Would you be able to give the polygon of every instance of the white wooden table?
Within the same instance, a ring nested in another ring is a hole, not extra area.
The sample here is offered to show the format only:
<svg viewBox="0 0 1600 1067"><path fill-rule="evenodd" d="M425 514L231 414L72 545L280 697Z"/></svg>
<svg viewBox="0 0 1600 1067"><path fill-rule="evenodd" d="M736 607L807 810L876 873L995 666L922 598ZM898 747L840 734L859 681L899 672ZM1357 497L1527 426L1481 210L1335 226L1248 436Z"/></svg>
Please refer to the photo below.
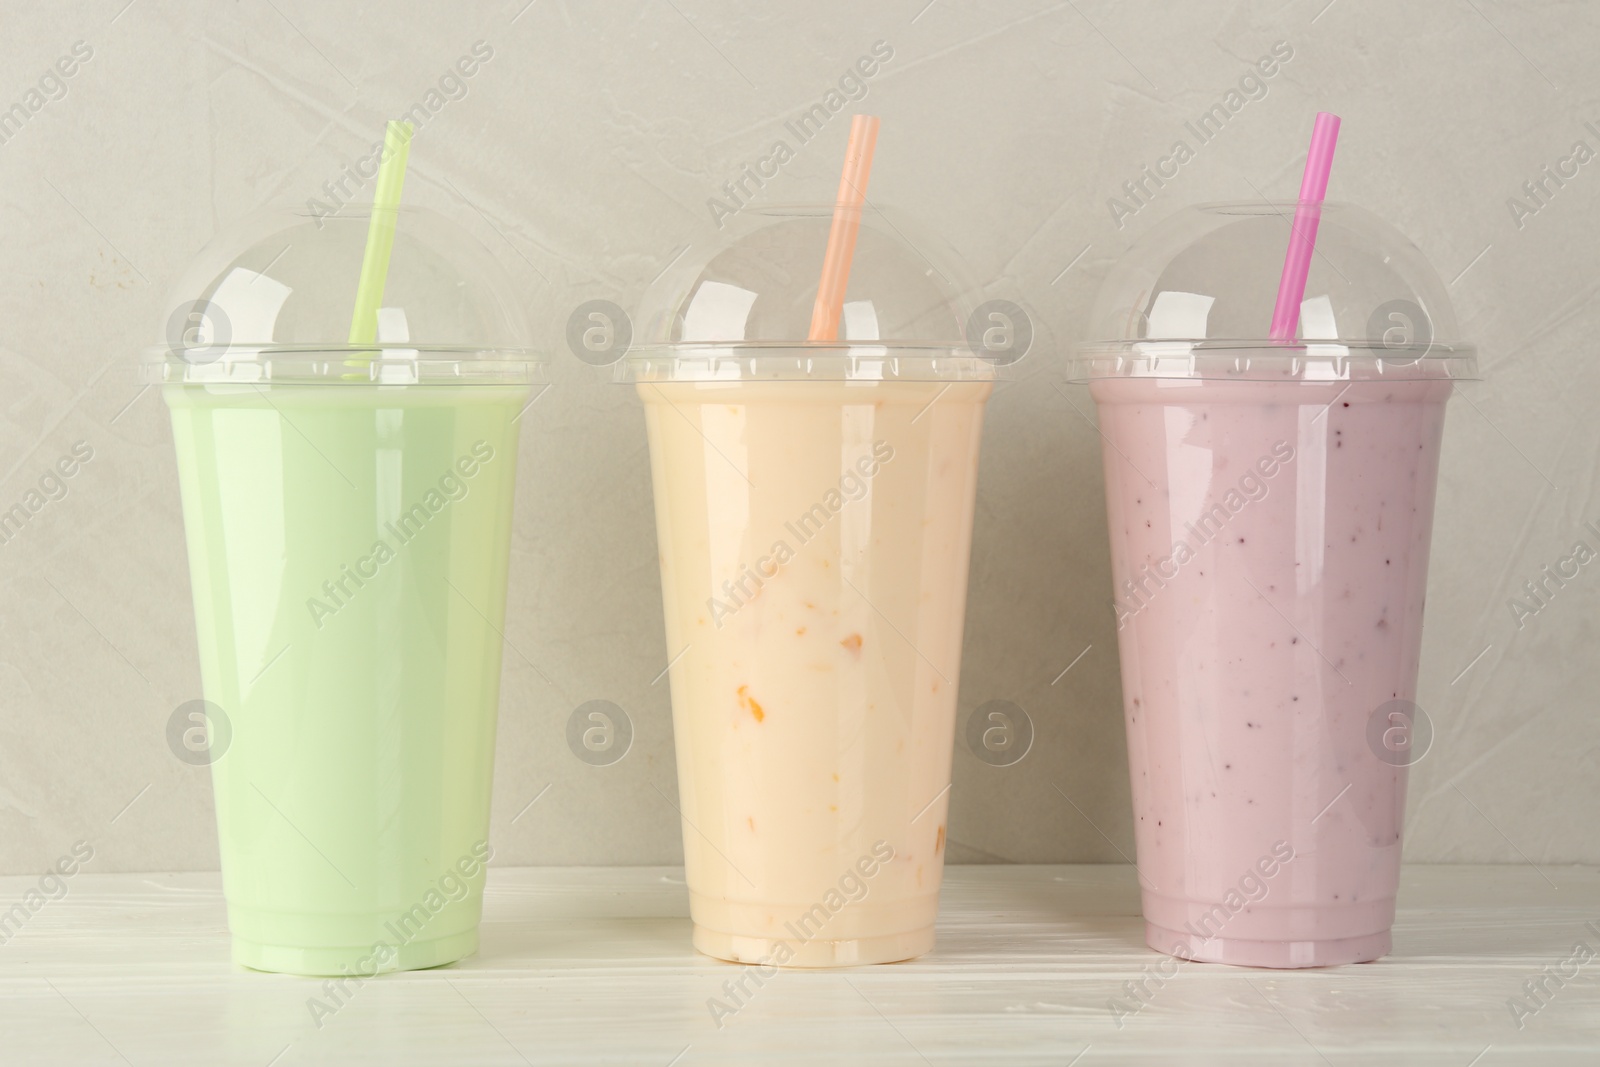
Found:
<svg viewBox="0 0 1600 1067"><path fill-rule="evenodd" d="M1593 868L1407 867L1392 957L1376 963L1317 971L1269 972L1187 963L1119 1027L1107 1003L1162 958L1143 948L1133 873L1122 866L986 866L949 869L935 953L908 964L827 972L780 972L719 1030L706 1003L737 970L692 952L681 870L672 868L490 869L481 953L448 968L391 975L365 984L319 1029L306 1005L321 981L245 971L231 966L218 875L77 875L66 898L46 904L0 951L0 1065L194 1064L293 1067L300 1064L637 1064L649 1067L766 1063L1005 1064L1341 1064L1470 1065L1600 1063L1600 956L1581 968L1519 1029L1506 1002L1582 941L1600 953L1600 874ZM37 878L0 878L0 910L21 899Z"/></svg>

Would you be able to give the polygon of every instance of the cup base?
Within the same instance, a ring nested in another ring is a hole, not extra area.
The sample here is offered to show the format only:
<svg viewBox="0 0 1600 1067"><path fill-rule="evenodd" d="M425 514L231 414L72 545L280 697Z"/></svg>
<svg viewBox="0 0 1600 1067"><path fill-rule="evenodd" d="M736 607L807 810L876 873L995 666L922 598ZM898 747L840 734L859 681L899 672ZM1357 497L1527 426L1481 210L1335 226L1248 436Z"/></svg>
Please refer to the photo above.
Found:
<svg viewBox="0 0 1600 1067"><path fill-rule="evenodd" d="M821 938L800 942L734 934L709 929L696 924L693 929L693 947L701 953L726 962L802 968L831 968L899 962L919 957L932 949L936 937L932 926L917 930L874 937L829 940ZM786 946L790 954L780 961L779 945Z"/></svg>
<svg viewBox="0 0 1600 1067"><path fill-rule="evenodd" d="M310 947L295 945L266 944L233 937L232 956L234 962L251 970L312 976L347 976L368 977L387 972L433 968L457 961L475 952L479 942L476 928L465 932L428 940L416 940L405 943L382 964L374 962L371 946L351 947Z"/></svg>
<svg viewBox="0 0 1600 1067"><path fill-rule="evenodd" d="M1391 951L1391 934L1389 930L1350 938L1322 940L1256 940L1236 938L1199 939L1189 932L1171 930L1146 922L1146 945L1157 951L1182 959L1239 966L1279 969L1313 968L1374 961Z"/></svg>

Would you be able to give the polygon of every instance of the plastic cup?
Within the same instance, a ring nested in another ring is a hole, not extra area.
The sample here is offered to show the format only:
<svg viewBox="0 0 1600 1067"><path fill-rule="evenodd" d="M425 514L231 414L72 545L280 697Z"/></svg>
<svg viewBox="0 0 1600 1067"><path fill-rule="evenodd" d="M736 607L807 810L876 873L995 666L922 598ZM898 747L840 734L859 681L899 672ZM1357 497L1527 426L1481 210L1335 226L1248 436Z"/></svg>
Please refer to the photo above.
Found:
<svg viewBox="0 0 1600 1067"><path fill-rule="evenodd" d="M1274 342L1264 336L1294 203L1193 207L1161 225L1127 255L1104 285L1095 312L1102 339L1079 347L1076 376L1088 382L1099 412L1141 892L1149 947L1183 958L1264 967L1309 967L1371 960L1388 953L1400 862L1407 766L1422 754L1407 744L1420 716L1415 701L1431 528L1445 406L1454 381L1474 373L1472 350L1460 344L1444 287L1414 246L1372 215L1347 205L1325 204L1296 340Z"/></svg>
<svg viewBox="0 0 1600 1067"><path fill-rule="evenodd" d="M357 213L325 218L272 216L215 241L180 285L169 342L146 355L146 379L160 384L172 414L205 695L231 726L231 741L211 764L234 961L257 970L358 976L445 964L475 951L484 875L519 421L537 367L523 341L514 299L486 253L434 215L402 210L376 343L355 348L344 344L368 221Z"/></svg>
<svg viewBox="0 0 1600 1067"><path fill-rule="evenodd" d="M904 960L931 949L946 840L946 817L981 422L996 366L964 346L962 308L949 282L873 212L862 220L837 342L795 342L807 334L832 206L756 212L743 233L711 252L685 257L646 296L646 342L620 365L643 399L652 463L687 880L697 950L736 963L824 967Z"/></svg>

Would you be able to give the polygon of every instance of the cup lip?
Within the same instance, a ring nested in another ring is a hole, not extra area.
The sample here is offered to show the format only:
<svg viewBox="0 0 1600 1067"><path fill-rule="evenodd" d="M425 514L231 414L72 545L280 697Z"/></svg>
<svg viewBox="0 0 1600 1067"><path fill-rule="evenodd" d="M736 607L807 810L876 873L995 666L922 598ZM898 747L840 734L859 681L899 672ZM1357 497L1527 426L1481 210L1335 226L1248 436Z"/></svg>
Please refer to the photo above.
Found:
<svg viewBox="0 0 1600 1067"><path fill-rule="evenodd" d="M209 352L215 350L275 354L324 354L334 357L375 352L438 354L448 357L483 354L504 355L522 362L549 362L542 350L529 346L482 345L423 342L386 341L358 344L346 342L265 342L257 343L232 341L225 345L187 345L153 344L142 349L141 354L146 360L173 357L192 363L203 360L185 360L182 354L186 352Z"/></svg>
<svg viewBox="0 0 1600 1067"><path fill-rule="evenodd" d="M688 381L709 382L776 382L835 381L864 382L921 381L996 381L1006 364L960 343L854 340L850 341L811 341L655 342L635 346L615 364L614 381L622 383Z"/></svg>
<svg viewBox="0 0 1600 1067"><path fill-rule="evenodd" d="M869 349L878 354L887 350L913 355L924 353L931 358L942 355L961 354L985 360L972 346L959 341L850 339L829 341L813 340L782 340L756 339L723 341L652 341L632 345L624 359L647 358L653 355L705 352L716 350L747 350L765 352L793 350L815 353L832 351L847 354L859 350L865 355Z"/></svg>
<svg viewBox="0 0 1600 1067"><path fill-rule="evenodd" d="M384 342L371 344L230 344L223 346L148 346L141 351L140 378L147 384L289 383L328 386L359 384L448 384L452 385L525 384L542 381L550 358L539 351L526 348Z"/></svg>
<svg viewBox="0 0 1600 1067"><path fill-rule="evenodd" d="M1328 354L1325 350L1336 348L1362 353L1364 358L1383 358L1385 354L1395 354L1395 358L1471 359L1477 355L1477 346L1467 342L1447 340L1431 340L1422 344L1392 345L1366 338L1298 338L1293 341L1281 341L1266 337L1230 338L1173 338L1121 338L1082 340L1073 345L1073 359L1094 358L1137 350L1142 347L1179 346L1210 352L1247 350L1264 352L1289 358Z"/></svg>
<svg viewBox="0 0 1600 1067"><path fill-rule="evenodd" d="M1467 343L1434 341L1423 344L1397 346L1364 339L1299 339L1288 343L1260 337L1239 339L1121 339L1078 342L1067 360L1067 380L1076 383L1119 378L1144 378L1323 382L1359 379L1433 380L1478 381L1477 347Z"/></svg>

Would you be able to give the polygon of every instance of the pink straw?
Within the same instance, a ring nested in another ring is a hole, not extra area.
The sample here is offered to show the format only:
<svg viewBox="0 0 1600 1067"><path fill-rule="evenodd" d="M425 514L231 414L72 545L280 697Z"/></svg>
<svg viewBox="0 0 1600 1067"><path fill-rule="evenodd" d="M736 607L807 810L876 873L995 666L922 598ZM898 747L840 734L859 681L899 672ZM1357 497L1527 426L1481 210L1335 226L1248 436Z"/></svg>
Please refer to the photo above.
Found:
<svg viewBox="0 0 1600 1067"><path fill-rule="evenodd" d="M1293 341L1296 337L1301 303L1303 299L1340 124L1339 116L1319 111L1316 118L1270 330L1270 338L1282 342Z"/></svg>

